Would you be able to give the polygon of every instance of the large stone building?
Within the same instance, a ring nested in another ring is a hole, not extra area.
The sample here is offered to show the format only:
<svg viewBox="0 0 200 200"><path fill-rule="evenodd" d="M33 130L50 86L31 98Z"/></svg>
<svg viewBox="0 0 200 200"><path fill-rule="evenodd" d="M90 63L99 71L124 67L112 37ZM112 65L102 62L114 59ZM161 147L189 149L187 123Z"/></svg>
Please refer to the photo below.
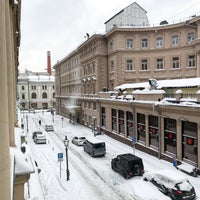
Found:
<svg viewBox="0 0 200 200"><path fill-rule="evenodd" d="M182 103L182 101L195 101L195 104L199 105L198 91L198 83L191 85L173 82L174 85L169 85L158 90L157 81L149 82L153 85L148 84L149 80L168 80L171 84L171 80L187 78L187 83L200 76L200 17L198 16L189 19L175 24L166 24L154 27L149 26L144 10L138 4L134 3L129 6L141 9L143 19L147 23L142 26L135 24L126 25L118 23L114 23L119 17L127 16L120 12L112 18L113 26L109 25L105 34L95 34L90 37L73 51L54 66L55 71L56 101L56 109L58 113L71 117L82 124L107 134L123 142L131 145L133 137L137 148L150 153L156 156L170 160L175 155L179 161L185 161L195 166L200 167L200 137L200 125L199 118L200 110L199 106L194 107L193 103ZM123 88L124 84L131 84L130 88ZM160 101L167 98L168 100L166 104ZM146 90L147 85L150 89Z"/></svg>
<svg viewBox="0 0 200 200"><path fill-rule="evenodd" d="M8 200L12 199L19 200L24 199L24 185L28 180L33 169L32 165L24 159L24 156L21 151L16 147L15 134L15 130L18 124L17 120L16 105L16 89L18 70L18 61L20 41L21 31L20 33L21 11L21 0L10 1L6 0L0 0L0 25L1 29L0 38L0 66L1 70L0 77L0 94L1 92L0 103L1 110L0 115L0 199L4 200Z"/></svg>
<svg viewBox="0 0 200 200"><path fill-rule="evenodd" d="M20 108L21 109L33 109L31 108L38 109L43 109L54 108L55 106L55 80L53 75L49 75L49 73L43 72L32 72L27 70L24 72L20 72L18 78L17 90L18 94L18 100Z"/></svg>

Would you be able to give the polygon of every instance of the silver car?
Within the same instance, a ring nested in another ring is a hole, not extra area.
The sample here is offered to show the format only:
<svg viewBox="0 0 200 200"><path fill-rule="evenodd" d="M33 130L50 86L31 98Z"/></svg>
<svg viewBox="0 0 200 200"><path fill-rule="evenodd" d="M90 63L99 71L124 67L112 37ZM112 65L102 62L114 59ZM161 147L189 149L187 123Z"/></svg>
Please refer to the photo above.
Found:
<svg viewBox="0 0 200 200"><path fill-rule="evenodd" d="M79 146L83 146L83 145L86 140L86 138L84 137L78 137L76 136L72 139L72 143L78 145Z"/></svg>

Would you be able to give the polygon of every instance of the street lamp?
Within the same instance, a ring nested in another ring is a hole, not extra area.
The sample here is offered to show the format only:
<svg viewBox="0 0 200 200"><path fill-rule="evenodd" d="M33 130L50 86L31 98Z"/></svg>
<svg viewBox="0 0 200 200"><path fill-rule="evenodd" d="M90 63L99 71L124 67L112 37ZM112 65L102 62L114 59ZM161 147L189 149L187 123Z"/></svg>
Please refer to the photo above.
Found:
<svg viewBox="0 0 200 200"><path fill-rule="evenodd" d="M62 129L63 127L63 122L64 118L63 117L61 118L62 122ZM67 136L66 135L66 137L67 137Z"/></svg>
<svg viewBox="0 0 200 200"><path fill-rule="evenodd" d="M68 160L68 151L69 141L66 135L65 138L63 142L64 142L66 154L66 170L67 182L69 179L69 175L70 175L69 171Z"/></svg>

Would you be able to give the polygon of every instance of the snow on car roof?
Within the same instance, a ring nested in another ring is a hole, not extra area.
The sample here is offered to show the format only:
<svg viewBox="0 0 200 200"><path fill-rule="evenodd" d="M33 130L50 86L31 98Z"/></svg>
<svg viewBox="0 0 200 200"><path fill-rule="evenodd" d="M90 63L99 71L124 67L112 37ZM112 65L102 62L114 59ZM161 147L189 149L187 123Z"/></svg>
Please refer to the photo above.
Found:
<svg viewBox="0 0 200 200"><path fill-rule="evenodd" d="M101 142L106 143L95 138L91 137L90 137L86 139L88 140L88 141L95 144L99 143L103 143Z"/></svg>
<svg viewBox="0 0 200 200"><path fill-rule="evenodd" d="M169 170L159 170L155 172L152 173L156 176L156 175L160 175L164 177L168 178L174 182L175 183L181 182L187 180L188 180L186 176L182 175L179 171Z"/></svg>

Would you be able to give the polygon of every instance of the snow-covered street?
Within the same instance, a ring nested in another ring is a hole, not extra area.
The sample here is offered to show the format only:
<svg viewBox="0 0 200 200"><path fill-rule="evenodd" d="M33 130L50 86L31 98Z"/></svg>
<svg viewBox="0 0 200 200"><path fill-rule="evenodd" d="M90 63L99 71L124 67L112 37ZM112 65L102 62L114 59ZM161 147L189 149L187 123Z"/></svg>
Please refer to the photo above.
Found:
<svg viewBox="0 0 200 200"><path fill-rule="evenodd" d="M71 139L75 136L95 137L92 130L78 124L71 124L67 118L63 118L59 115L56 115L52 118L51 112L39 112L21 114L21 118L23 118L25 133L28 129L27 135L27 142L29 150L27 150L26 154L30 154L37 163L41 171L38 175L37 173L31 174L31 178L29 182L26 186L25 195L25 199L44 200L108 200L112 199L119 200L166 200L170 198L161 193L155 186L148 182L145 182L142 177L134 177L128 180L124 179L122 176L111 169L111 159L122 153L133 153L133 148L117 141L105 135L100 135L96 136L96 139L106 142L106 153L105 157L93 158L86 153L84 151L82 146L77 146L71 143ZM151 156L141 151L135 150L135 154L143 159L144 167L145 171L152 171L162 169L169 169L176 170L171 163ZM32 138L32 132L40 130L47 136L47 144L35 144ZM66 164L65 147L63 141L66 135L70 141L68 151L70 178L69 182L66 179ZM200 199L200 178L196 177L188 176L189 180L195 188L197 196L197 199ZM44 128L46 124L54 124L54 132L46 132ZM58 161L58 153L63 153L64 155L63 161ZM41 120L41 126L39 126L38 120ZM28 119L28 127L27 124L27 117Z"/></svg>

